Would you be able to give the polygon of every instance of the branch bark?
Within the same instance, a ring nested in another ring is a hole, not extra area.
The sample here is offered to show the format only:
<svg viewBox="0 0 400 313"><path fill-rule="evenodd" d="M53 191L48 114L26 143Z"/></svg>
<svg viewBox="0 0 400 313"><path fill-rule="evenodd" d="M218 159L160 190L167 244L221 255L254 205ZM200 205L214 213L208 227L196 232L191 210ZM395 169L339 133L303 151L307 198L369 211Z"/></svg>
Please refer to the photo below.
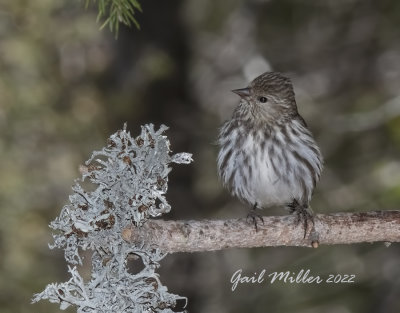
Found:
<svg viewBox="0 0 400 313"><path fill-rule="evenodd" d="M350 213L320 214L315 216L314 229L309 229L306 238L304 238L304 229L301 223L296 225L296 216L263 216L264 223L258 222L258 231L244 219L221 220L181 221L149 220L141 227L132 226L123 230L122 235L125 240L133 244L145 244L169 253L182 252L210 251L231 248L243 248L277 246L291 246L314 247L323 244L329 245L340 244L348 244L368 242L400 242L400 211L370 211L372 212Z"/></svg>

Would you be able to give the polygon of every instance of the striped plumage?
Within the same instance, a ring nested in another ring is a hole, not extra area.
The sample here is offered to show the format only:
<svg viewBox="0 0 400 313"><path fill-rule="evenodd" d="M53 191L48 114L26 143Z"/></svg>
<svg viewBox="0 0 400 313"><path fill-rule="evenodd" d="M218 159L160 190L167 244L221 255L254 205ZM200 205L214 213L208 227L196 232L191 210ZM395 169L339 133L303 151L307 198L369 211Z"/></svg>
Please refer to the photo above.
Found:
<svg viewBox="0 0 400 313"><path fill-rule="evenodd" d="M267 72L253 80L247 88L233 91L241 96L241 100L231 119L222 126L218 140L220 150L217 161L219 174L222 181L232 194L244 202L262 208L278 205L288 205L295 202L302 208L307 208L313 192L322 170L322 157L320 151L303 119L298 113L293 88L289 79L276 72Z"/></svg>

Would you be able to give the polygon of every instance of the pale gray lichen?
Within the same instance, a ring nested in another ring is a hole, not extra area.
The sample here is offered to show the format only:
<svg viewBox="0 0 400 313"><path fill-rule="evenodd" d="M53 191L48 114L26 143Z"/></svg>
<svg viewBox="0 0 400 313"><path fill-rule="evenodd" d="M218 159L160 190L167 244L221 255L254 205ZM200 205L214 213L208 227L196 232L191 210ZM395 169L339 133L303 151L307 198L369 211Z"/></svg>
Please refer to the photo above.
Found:
<svg viewBox="0 0 400 313"><path fill-rule="evenodd" d="M85 166L81 167L82 178L75 181L69 204L63 207L60 214L50 225L53 230L54 243L48 246L52 249L56 247L64 249L67 262L75 266L67 266L72 277L67 282L49 284L43 292L34 295L33 302L45 299L60 304L60 308L64 309L71 305L75 305L78 312L98 312L102 313L127 312L137 313L148 312L157 312L170 313L176 305L177 300L187 300L185 298L168 292L167 287L163 286L155 272L165 254L144 244L135 246L124 241L121 236L123 228L133 225L139 227L150 217L155 217L168 212L171 208L165 197L171 163L191 163L192 155L188 153L181 153L170 156L170 142L163 134L167 128L164 124L156 132L152 124L143 126L140 137L132 138L125 125L123 129L110 136L106 146L102 150L93 152ZM81 250L92 250L92 266L91 279L86 283L78 272L76 265L82 265ZM127 264L128 258L133 256L140 259L145 268L134 274L130 273Z"/></svg>

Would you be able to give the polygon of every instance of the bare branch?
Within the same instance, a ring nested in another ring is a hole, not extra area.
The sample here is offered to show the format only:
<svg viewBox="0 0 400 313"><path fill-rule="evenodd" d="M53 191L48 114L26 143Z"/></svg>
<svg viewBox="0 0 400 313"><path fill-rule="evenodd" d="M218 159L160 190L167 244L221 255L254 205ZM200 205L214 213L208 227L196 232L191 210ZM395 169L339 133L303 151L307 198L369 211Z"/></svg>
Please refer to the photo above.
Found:
<svg viewBox="0 0 400 313"><path fill-rule="evenodd" d="M144 244L168 253L206 251L219 250L227 248L242 248L276 246L300 246L309 247L321 244L331 245L336 244L347 244L367 242L400 242L400 211L370 211L372 212L324 214L315 215L315 228L309 231L305 240L302 224L296 225L295 216L263 216L264 223L258 222L258 231L244 219L222 220L180 221L149 220L141 227L132 226L123 230L122 235L125 240L133 244Z"/></svg>

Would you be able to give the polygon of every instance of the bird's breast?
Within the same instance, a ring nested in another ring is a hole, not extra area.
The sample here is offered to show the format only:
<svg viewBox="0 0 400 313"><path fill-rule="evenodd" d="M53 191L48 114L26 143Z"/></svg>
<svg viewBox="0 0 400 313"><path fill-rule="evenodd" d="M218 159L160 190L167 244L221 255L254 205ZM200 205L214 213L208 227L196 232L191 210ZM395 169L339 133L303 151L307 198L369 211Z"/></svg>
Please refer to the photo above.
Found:
<svg viewBox="0 0 400 313"><path fill-rule="evenodd" d="M225 135L220 138L221 149L218 158L218 170L223 183L236 196L243 201L252 205L256 203L264 207L289 203L294 199L308 202L315 184L315 174L311 171L318 170L317 157L315 153L315 148L308 146L305 141L294 143L285 139L283 132L271 133L264 130L255 130L247 131L239 126L230 130L225 128Z"/></svg>

